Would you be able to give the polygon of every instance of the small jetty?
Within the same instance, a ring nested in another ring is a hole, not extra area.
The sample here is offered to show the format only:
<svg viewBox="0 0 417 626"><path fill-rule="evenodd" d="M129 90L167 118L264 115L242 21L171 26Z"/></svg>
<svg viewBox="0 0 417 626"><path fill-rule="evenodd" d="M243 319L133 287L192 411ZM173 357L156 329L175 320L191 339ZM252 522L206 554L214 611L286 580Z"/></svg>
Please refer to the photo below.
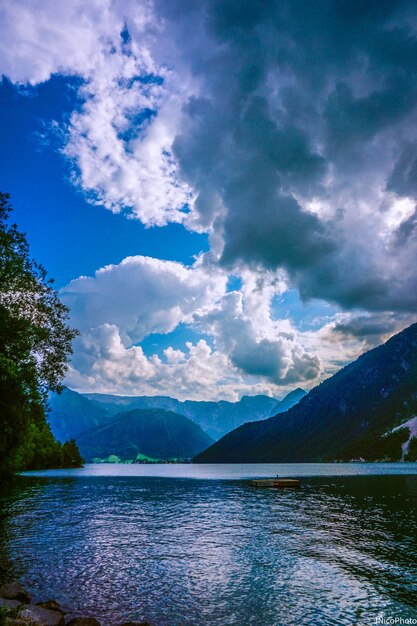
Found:
<svg viewBox="0 0 417 626"><path fill-rule="evenodd" d="M293 488L300 487L300 480L296 479L286 478L280 478L276 478L260 479L254 479L249 481L251 486L259 488Z"/></svg>

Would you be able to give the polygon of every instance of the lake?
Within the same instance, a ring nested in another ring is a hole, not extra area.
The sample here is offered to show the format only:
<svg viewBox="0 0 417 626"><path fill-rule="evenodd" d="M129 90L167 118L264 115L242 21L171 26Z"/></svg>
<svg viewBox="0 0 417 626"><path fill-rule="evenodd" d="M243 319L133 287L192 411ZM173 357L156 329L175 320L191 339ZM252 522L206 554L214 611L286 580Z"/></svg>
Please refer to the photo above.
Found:
<svg viewBox="0 0 417 626"><path fill-rule="evenodd" d="M417 464L345 464L237 465L89 465L79 470L62 470L26 473L2 499L0 519L0 577L22 581L36 599L54 598L71 611L96 615L104 626L128 620L145 620L155 626L274 626L375 624L378 617L417 619ZM248 477L275 476L302 476L302 488L295 490L263 490L248 486Z"/></svg>

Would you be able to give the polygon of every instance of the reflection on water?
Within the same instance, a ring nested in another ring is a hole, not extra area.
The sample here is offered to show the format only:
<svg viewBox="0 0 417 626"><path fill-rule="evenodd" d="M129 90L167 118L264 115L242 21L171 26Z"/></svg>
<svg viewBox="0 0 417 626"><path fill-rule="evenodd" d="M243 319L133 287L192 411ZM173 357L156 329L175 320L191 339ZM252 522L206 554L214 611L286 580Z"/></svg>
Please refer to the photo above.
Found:
<svg viewBox="0 0 417 626"><path fill-rule="evenodd" d="M181 478L183 469L170 465L171 477L94 475L96 468L86 469L82 475L68 472L62 477L22 477L12 491L3 498L1 516L0 575L22 580L36 597L54 597L67 607L99 615L103 624L114 624L124 619L147 620L156 626L169 625L252 626L373 624L377 615L417 618L417 475L325 476L323 468L332 473L334 468L322 465L321 476L303 478L301 490L254 490L229 467L217 467L213 479ZM235 479L221 479L217 476L232 471ZM248 473L248 466L241 466L241 474Z"/></svg>

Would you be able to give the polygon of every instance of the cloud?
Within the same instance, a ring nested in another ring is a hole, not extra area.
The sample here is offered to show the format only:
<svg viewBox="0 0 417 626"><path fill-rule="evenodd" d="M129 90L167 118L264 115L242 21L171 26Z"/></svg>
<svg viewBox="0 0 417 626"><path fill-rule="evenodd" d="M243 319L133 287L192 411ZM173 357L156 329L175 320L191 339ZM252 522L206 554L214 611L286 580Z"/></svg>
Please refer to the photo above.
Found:
<svg viewBox="0 0 417 626"><path fill-rule="evenodd" d="M203 330L213 336L217 347L228 354L233 365L245 374L254 376L263 377L277 385L284 385L317 379L320 373L320 362L317 356L308 354L302 346L299 335L287 320L273 320L271 316L271 302L274 295L283 289L283 283L271 284L271 276L257 277L247 271L243 278L242 291L234 291L225 295L218 307L202 316L196 316Z"/></svg>
<svg viewBox="0 0 417 626"><path fill-rule="evenodd" d="M114 325L122 330L123 338L128 345L140 342L143 338L152 333L169 333L181 322L190 323L197 312L201 314L224 294L226 288L227 276L218 273L212 274L197 263L191 269L172 261L163 261L149 257L137 256L125 258L119 265L110 265L97 270L94 277L81 277L70 282L61 292L62 300L71 307L71 322L83 332L107 324Z"/></svg>
<svg viewBox="0 0 417 626"><path fill-rule="evenodd" d="M415 206L416 104L417 41L414 4L408 1L368 3L321 0L318 12L297 1L262 2L226 0L130 2L95 1L87 4L72 0L61 6L51 1L14 3L3 0L2 69L13 81L35 84L55 73L81 77L81 105L68 122L64 152L74 166L73 179L90 200L117 212L124 211L149 226L181 221L188 228L210 234L213 255L227 268L283 271L305 300L318 297L348 309L413 311L417 304L416 278L412 268L417 260L414 239L409 236L411 211L403 213L397 208L408 202Z"/></svg>
<svg viewBox="0 0 417 626"><path fill-rule="evenodd" d="M168 348L162 358L155 355L146 358L140 346L125 346L120 336L118 328L114 325L105 324L90 331L77 340L75 353L66 382L70 387L80 390L92 390L105 393L124 393L132 395L168 395L181 399L204 399L208 397L230 399L237 399L240 386L242 391L251 389L252 385L243 385L240 377L234 373L226 356L212 350L203 339L194 344L187 342L185 351Z"/></svg>
<svg viewBox="0 0 417 626"><path fill-rule="evenodd" d="M154 372L154 366L145 356L140 346L132 346L127 350L121 339L117 326L105 323L84 333L77 342L74 357L71 364L70 382L75 379L75 374L78 373L78 384L98 386L105 384L114 385L114 389L120 388L125 389L152 376Z"/></svg>
<svg viewBox="0 0 417 626"><path fill-rule="evenodd" d="M178 168L171 146L175 135L176 123L180 109L179 97L167 89L166 82L170 82L170 74L166 69L157 67L144 49L130 40L126 44L120 35L114 39L111 49L103 51L78 94L84 101L79 111L72 114L67 130L66 143L62 151L70 160L73 167L73 180L84 192L90 201L102 205L116 213L123 211L141 220L142 224L163 226L169 222L182 222L187 215L192 198L191 188L179 178Z"/></svg>
<svg viewBox="0 0 417 626"><path fill-rule="evenodd" d="M359 340L365 349L378 345L384 342L392 335L401 331L414 321L414 316L389 312L387 313L363 314L339 314L328 327L330 341L345 341L355 339Z"/></svg>
<svg viewBox="0 0 417 626"><path fill-rule="evenodd" d="M89 202L100 204L114 212L125 212L134 216L147 225L163 225L169 222L182 222L187 214L192 197L191 189L179 177L171 146L175 133L175 125L181 105L178 95L179 88L170 86L170 71L154 63L147 46L147 39L159 25L151 10L151 3L146 1L140 3L97 0L87 3L77 0L60 3L49 0L24 1L18 4L5 0L1 6L2 27L0 33L0 71L16 83L39 84L57 73L80 78L79 97L81 104L72 114L64 130L65 141L61 152L70 160L73 182L81 188ZM134 38L128 33L126 21Z"/></svg>
<svg viewBox="0 0 417 626"><path fill-rule="evenodd" d="M406 139L399 147L397 153L397 158L390 173L387 183L387 189L401 196L411 196L415 197L417 193L417 143L413 143Z"/></svg>
<svg viewBox="0 0 417 626"><path fill-rule="evenodd" d="M286 289L286 284L272 273L259 275L249 271L242 274L241 290L227 292L227 275L198 259L190 268L179 263L138 256L125 258L120 264L107 266L97 271L93 277L80 277L61 290L61 297L71 310L71 323L82 332L74 345L74 354L67 383L79 389L93 389L97 391L136 393L168 393L177 397L220 398L236 398L238 393L258 389L275 394L301 382L315 380L320 374L320 361L302 347L302 339L288 321L271 319L271 300ZM153 334L170 334L180 324L188 326L199 339L186 342L186 349L180 349L170 346L146 356L139 342Z"/></svg>
<svg viewBox="0 0 417 626"><path fill-rule="evenodd" d="M112 10L112 2L108 0L93 0L87 4L80 0L73 0L61 3L50 0L23 0L18 3L12 1L4 0L0 8L2 25L0 43L1 72L6 75L15 83L29 83L33 85L48 80L52 74L77 75L86 75L92 71L103 47L107 45L112 34L123 27L123 19Z"/></svg>
<svg viewBox="0 0 417 626"><path fill-rule="evenodd" d="M416 245L417 97L417 41L414 2L376 2L321 0L314 9L303 1L209 0L100 1L55 3L50 0L3 0L1 7L0 68L14 83L38 84L55 73L78 77L80 103L65 124L62 152L71 165L73 182L93 202L154 227L176 222L191 230L209 233L211 250L192 267L137 256L99 270L94 277L79 277L61 292L82 332L76 351L77 371L101 387L111 388L112 380L130 380L131 389L150 384L162 390L162 373L170 386L178 375L183 390L205 385L193 379L193 370L214 384L231 394L230 380L240 389L256 381L270 389L304 381L308 385L407 321L412 321L417 305ZM271 317L271 298L294 286L304 302L318 298L343 310L316 332L298 333L293 322ZM138 344L150 333L170 333L181 322L202 333L202 340L179 351L169 347L163 356L147 357ZM242 288L226 294L227 272L242 277ZM99 352L91 359L94 340Z"/></svg>
<svg viewBox="0 0 417 626"><path fill-rule="evenodd" d="M173 144L182 175L193 188L198 199L188 225L198 222L213 232L225 268L248 266L285 271L304 299L319 297L348 309L389 310L415 310L417 302L415 276L416 248L411 239L401 251L391 245L399 202L415 195L413 178L416 99L415 74L417 63L413 5L407 2L392 3L320 2L320 11L311 11L301 2L244 3L206 1L186 13L174 11L181 3L157 3L158 10L169 21L166 31L179 42L186 29L190 34L185 48L192 51L192 72L200 92L191 94L185 107L182 127Z"/></svg>

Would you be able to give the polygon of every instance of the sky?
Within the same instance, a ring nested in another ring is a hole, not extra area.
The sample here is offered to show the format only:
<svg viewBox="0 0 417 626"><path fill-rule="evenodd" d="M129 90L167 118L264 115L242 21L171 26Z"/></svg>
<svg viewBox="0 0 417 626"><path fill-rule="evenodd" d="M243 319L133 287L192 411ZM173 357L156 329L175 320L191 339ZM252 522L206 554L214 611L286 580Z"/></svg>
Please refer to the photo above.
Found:
<svg viewBox="0 0 417 626"><path fill-rule="evenodd" d="M65 382L74 390L136 395L169 395L180 399L231 400L261 392L279 398L295 387L311 388L368 349L417 320L417 82L417 10L415 2L388 0L198 0L66 0L0 0L0 190L10 192L16 223L27 235L33 257L46 267L70 312L71 324L80 331Z"/></svg>

